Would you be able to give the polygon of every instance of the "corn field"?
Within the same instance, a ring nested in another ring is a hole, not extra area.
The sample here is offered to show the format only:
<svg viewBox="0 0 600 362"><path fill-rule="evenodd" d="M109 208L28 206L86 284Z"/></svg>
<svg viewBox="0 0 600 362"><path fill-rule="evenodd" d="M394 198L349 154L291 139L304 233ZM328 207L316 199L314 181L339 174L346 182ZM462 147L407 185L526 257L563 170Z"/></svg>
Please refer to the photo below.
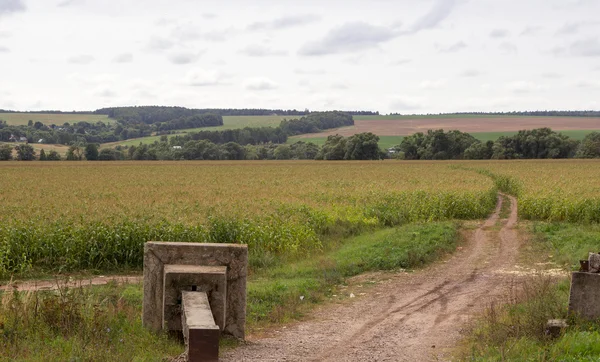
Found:
<svg viewBox="0 0 600 362"><path fill-rule="evenodd" d="M0 275L7 277L13 273L25 274L32 271L110 270L117 268L141 268L143 244L147 240L248 243L252 262L267 256L287 256L306 255L321 248L328 235L347 235L384 226L393 226L416 221L483 218L494 208L497 191L493 181L484 175L451 168L448 163L376 162L184 162L60 163L0 164Z"/></svg>

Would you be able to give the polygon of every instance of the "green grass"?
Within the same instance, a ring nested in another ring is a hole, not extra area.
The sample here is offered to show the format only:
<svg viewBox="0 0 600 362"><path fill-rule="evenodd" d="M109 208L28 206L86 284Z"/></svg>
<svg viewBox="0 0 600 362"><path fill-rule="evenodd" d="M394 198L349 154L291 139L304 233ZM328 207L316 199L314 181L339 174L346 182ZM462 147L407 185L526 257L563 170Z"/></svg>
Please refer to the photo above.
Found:
<svg viewBox="0 0 600 362"><path fill-rule="evenodd" d="M143 327L141 321L143 292L141 284L133 285L119 285L112 283L105 286L71 288L63 288L57 291L23 292L8 292L0 296L0 361L163 361L167 358L176 356L183 351L183 346L164 335L156 335Z"/></svg>
<svg viewBox="0 0 600 362"><path fill-rule="evenodd" d="M476 323L468 336L460 354L461 359L472 361L600 361L600 324L581 320L573 316L567 316L567 309L570 285L568 278L563 278L557 283L555 279L537 276L518 284L523 290L516 292L511 303L498 307L491 306ZM596 224L583 225L563 223L532 223L531 230L534 234L534 239L526 245L536 262L550 260L568 270L578 270L578 259L587 259L588 251L599 251L600 226ZM544 334L547 319L567 319L569 326L559 338L553 340Z"/></svg>
<svg viewBox="0 0 600 362"><path fill-rule="evenodd" d="M600 224L594 224L551 223L539 222L535 222L532 227L533 232L537 235L539 243L543 245L553 256L552 260L566 269L571 270L577 270L579 267L579 260L588 258L588 252L600 252Z"/></svg>
<svg viewBox="0 0 600 362"><path fill-rule="evenodd" d="M6 121L8 125L27 125L31 119L34 123L38 121L46 125L52 125L50 124L61 125L66 122L71 123L83 121L91 123L101 122L108 123L113 123L114 120L105 115L85 114L61 114L15 113L0 113L0 120Z"/></svg>
<svg viewBox="0 0 600 362"><path fill-rule="evenodd" d="M343 282L345 278L369 271L419 267L434 260L443 254L454 250L459 236L456 223L448 222L433 222L420 224L410 224L397 228L385 229L356 236L346 240L341 246L323 254L293 263L288 263L261 270L255 273L248 286L248 304L247 319L251 327L272 323L284 322L300 317L310 305L321 301L333 292L335 285Z"/></svg>
<svg viewBox="0 0 600 362"><path fill-rule="evenodd" d="M183 351L183 346L163 335L156 335L144 329L141 322L143 291L142 285L119 285L112 283L105 286L65 289L55 292L10 292L0 296L0 361L78 361L82 360L105 361L123 361L128 360L159 361L176 356ZM280 323L299 318L314 305L326 299L345 278L369 271L419 267L454 249L459 237L458 224L451 222L430 222L380 230L349 238L342 242L332 242L329 250L290 263L272 257L264 268L251 268L247 289L247 330L251 331L273 323ZM229 341L223 340L221 345L230 345Z"/></svg>
<svg viewBox="0 0 600 362"><path fill-rule="evenodd" d="M474 137L483 142L490 141L488 140L494 141L503 136L512 136L517 134L517 131L508 131L504 132L493 132L471 133ZM563 134L571 138L578 140L583 140L587 134L598 131L592 130L560 130L556 131Z"/></svg>

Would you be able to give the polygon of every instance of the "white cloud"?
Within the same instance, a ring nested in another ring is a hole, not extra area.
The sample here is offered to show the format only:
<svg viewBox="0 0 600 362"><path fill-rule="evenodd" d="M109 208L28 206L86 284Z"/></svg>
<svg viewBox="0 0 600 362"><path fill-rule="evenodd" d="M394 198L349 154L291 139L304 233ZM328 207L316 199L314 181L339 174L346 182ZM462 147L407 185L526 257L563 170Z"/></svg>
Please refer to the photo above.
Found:
<svg viewBox="0 0 600 362"><path fill-rule="evenodd" d="M259 22L251 23L246 29L255 31L258 30L278 30L305 25L317 22L321 19L318 15L310 14L306 14L302 15L295 15L285 16L268 21Z"/></svg>
<svg viewBox="0 0 600 362"><path fill-rule="evenodd" d="M404 58L399 58L401 59L397 59L391 62L390 61L390 65L395 66L404 65L409 63L412 62L412 59Z"/></svg>
<svg viewBox="0 0 600 362"><path fill-rule="evenodd" d="M147 44L147 49L155 51L161 51L170 49L175 45L174 42L169 39L162 37L154 36L152 37L151 37Z"/></svg>
<svg viewBox="0 0 600 362"><path fill-rule="evenodd" d="M513 82L512 82L507 85L507 89L515 93L528 93L540 91L542 88L541 86L537 84L530 81L515 81Z"/></svg>
<svg viewBox="0 0 600 362"><path fill-rule="evenodd" d="M105 87L98 87L100 88L96 88L94 92L92 93L96 96L104 98L112 98L117 96L117 95L111 88Z"/></svg>
<svg viewBox="0 0 600 362"><path fill-rule="evenodd" d="M251 44L242 49L240 53L253 57L261 57L276 56L280 56L287 55L287 51L275 49L259 44Z"/></svg>
<svg viewBox="0 0 600 362"><path fill-rule="evenodd" d="M589 57L593 57L600 56L600 43L597 37L593 38L589 38L581 40L574 42L570 45L570 50L571 54L579 56Z"/></svg>
<svg viewBox="0 0 600 362"><path fill-rule="evenodd" d="M557 30L556 33L558 35L570 35L575 34L579 31L582 24L580 23L567 23Z"/></svg>
<svg viewBox="0 0 600 362"><path fill-rule="evenodd" d="M0 3L0 16L18 12L22 12L26 10L26 8L25 3L21 0L1 0Z"/></svg>
<svg viewBox="0 0 600 362"><path fill-rule="evenodd" d="M115 58L113 60L114 62L119 63L128 63L133 61L133 55L130 53L122 53L115 56Z"/></svg>
<svg viewBox="0 0 600 362"><path fill-rule="evenodd" d="M440 46L439 51L445 53L453 53L458 52L468 47L466 43L462 41L459 41L447 47L441 47Z"/></svg>
<svg viewBox="0 0 600 362"><path fill-rule="evenodd" d="M484 74L480 71L476 69L468 69L460 73L460 76L463 77L478 77Z"/></svg>
<svg viewBox="0 0 600 362"><path fill-rule="evenodd" d="M313 56L354 52L375 47L394 38L399 35L397 32L385 27L371 25L364 22L351 22L332 29L320 40L307 43L299 50L299 54L309 56Z"/></svg>
<svg viewBox="0 0 600 362"><path fill-rule="evenodd" d="M444 20L449 16L454 9L456 4L456 0L437 0L431 10L415 22L415 23L411 28L411 32L417 32L423 30L431 29L436 27Z"/></svg>
<svg viewBox="0 0 600 362"><path fill-rule="evenodd" d="M395 112L399 112L414 111L422 109L422 105L419 99L411 97L401 96L397 96L392 99L390 104L390 108Z"/></svg>
<svg viewBox="0 0 600 362"><path fill-rule="evenodd" d="M95 60L94 56L93 56L89 54L80 54L82 55L78 55L72 56L67 59L69 63L81 65L86 65L91 63Z"/></svg>
<svg viewBox="0 0 600 362"><path fill-rule="evenodd" d="M516 45L512 43L508 42L504 42L499 45L499 49L503 52L509 54L516 54L518 51L518 49Z"/></svg>
<svg viewBox="0 0 600 362"><path fill-rule="evenodd" d="M210 86L221 85L225 77L222 73L212 70L196 69L189 72L186 76L184 82L188 85L198 87Z"/></svg>
<svg viewBox="0 0 600 362"><path fill-rule="evenodd" d="M0 53L6 53L10 52L10 49L4 46L0 46Z"/></svg>
<svg viewBox="0 0 600 362"><path fill-rule="evenodd" d="M520 34L522 36L533 36L539 34L542 29L541 27L537 26L528 26L522 30Z"/></svg>
<svg viewBox="0 0 600 362"><path fill-rule="evenodd" d="M172 63L174 64L181 65L188 64L196 62L203 52L187 52L183 51L185 52L179 52L173 53L168 56L168 60Z"/></svg>
<svg viewBox="0 0 600 362"><path fill-rule="evenodd" d="M420 89L431 90L443 88L446 84L448 82L444 79L438 79L436 80L423 80L419 85Z"/></svg>
<svg viewBox="0 0 600 362"><path fill-rule="evenodd" d="M272 90L278 88L278 84L271 80L267 78L261 77L248 78L244 83L244 87L249 90L256 90L260 91L265 90Z"/></svg>
<svg viewBox="0 0 600 362"><path fill-rule="evenodd" d="M509 36L509 31L505 29L493 29L489 34L490 37L495 38L504 38L508 36Z"/></svg>

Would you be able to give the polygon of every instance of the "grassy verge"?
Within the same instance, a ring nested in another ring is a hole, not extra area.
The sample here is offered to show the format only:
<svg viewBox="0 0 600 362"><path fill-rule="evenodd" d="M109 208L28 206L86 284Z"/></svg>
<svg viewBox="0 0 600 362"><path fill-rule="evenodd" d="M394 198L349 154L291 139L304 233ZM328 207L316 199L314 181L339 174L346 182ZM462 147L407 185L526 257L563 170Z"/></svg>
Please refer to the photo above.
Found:
<svg viewBox="0 0 600 362"><path fill-rule="evenodd" d="M141 326L142 285L126 286L111 284L103 287L77 288L52 292L6 293L0 296L0 360L23 360L56 361L77 360L111 361L122 360L161 360L168 356L176 356L184 350L182 346L164 336L150 334ZM308 258L285 264L275 261L271 267L253 269L248 284L247 329L251 331L273 323L281 323L298 318L317 303L321 302L347 277L374 270L388 270L417 267L433 260L442 254L454 250L458 239L457 224L449 222L410 224L398 228L386 229L349 238L337 246ZM232 343L225 340L224 344Z"/></svg>
<svg viewBox="0 0 600 362"><path fill-rule="evenodd" d="M600 324L583 321L567 315L569 280L563 277L559 282L556 278L536 276L518 286L519 290L514 292L509 303L501 306L491 306L475 324L470 332L460 353L461 359L475 361L600 361ZM534 236L532 248L537 252L547 254L549 259L568 270L577 268L579 259L586 259L588 251L595 251L599 248L600 232L600 225L581 225L562 223L534 223L532 229ZM567 319L569 326L559 338L551 339L544 333L547 320L557 318Z"/></svg>

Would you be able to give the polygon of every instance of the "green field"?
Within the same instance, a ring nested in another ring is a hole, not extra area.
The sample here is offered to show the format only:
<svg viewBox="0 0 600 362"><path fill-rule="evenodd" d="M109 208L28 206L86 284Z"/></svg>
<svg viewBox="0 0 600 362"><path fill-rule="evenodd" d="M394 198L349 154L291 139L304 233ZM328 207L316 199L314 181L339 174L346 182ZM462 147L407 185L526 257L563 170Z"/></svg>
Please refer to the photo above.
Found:
<svg viewBox="0 0 600 362"><path fill-rule="evenodd" d="M91 123L95 123L101 121L107 123L115 122L106 115L86 114L55 114L33 113L0 113L0 120L6 121L8 125L27 125L30 120L34 122L40 122L46 125L52 125L50 124L61 125L66 122L71 123L83 121Z"/></svg>
<svg viewBox="0 0 600 362"><path fill-rule="evenodd" d="M513 132L494 132L472 133L475 138L483 142L490 141L488 140L494 141L503 136L512 136L519 133L515 131ZM397 145L401 143L404 136L379 136L380 139L379 144L380 148L387 149ZM299 141L307 142L311 142L320 146L326 142L327 137L313 137L305 138L296 136L294 137L290 137L287 142L289 144ZM567 130L563 131L557 131L572 138L578 140L583 140L586 135L592 132L599 132L594 130Z"/></svg>

